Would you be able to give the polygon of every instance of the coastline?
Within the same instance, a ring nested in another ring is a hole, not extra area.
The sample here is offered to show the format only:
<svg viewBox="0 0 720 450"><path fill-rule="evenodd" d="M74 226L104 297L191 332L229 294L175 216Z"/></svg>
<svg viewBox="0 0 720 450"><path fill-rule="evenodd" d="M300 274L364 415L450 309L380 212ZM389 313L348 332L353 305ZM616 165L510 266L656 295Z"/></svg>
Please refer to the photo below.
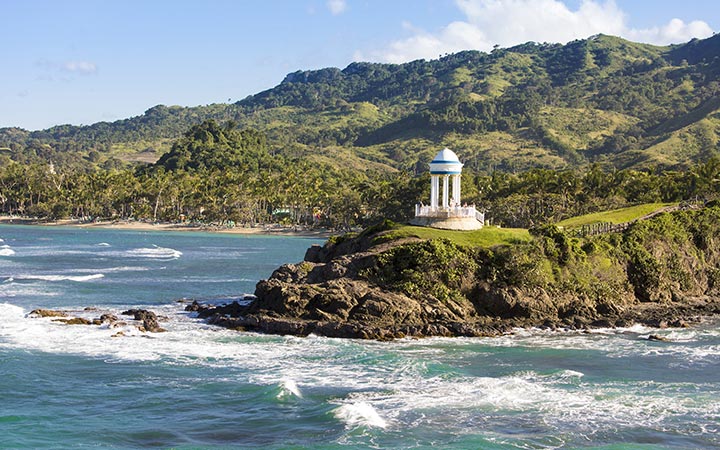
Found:
<svg viewBox="0 0 720 450"><path fill-rule="evenodd" d="M112 221L97 221L89 222L76 219L67 219L52 221L43 221L25 217L1 215L0 220L0 225L46 226L51 227L55 226L85 228L95 228L140 231L196 232L230 234L257 235L270 235L296 237L306 237L327 238L337 233L324 229L300 229L273 224L254 227L226 227L207 225L200 225L160 222L156 223L137 221L118 220Z"/></svg>
<svg viewBox="0 0 720 450"><path fill-rule="evenodd" d="M399 233L400 227L388 222L367 229L360 235L309 248L302 262L283 265L256 285L253 302L214 306L192 304L191 309L212 324L233 329L273 334L306 336L312 334L331 337L384 340L412 337L484 337L505 335L515 329L586 330L597 328L624 328L637 324L658 328L686 328L720 316L720 280L717 269L720 259L720 244L711 238L720 233L720 207L708 207L697 210L675 211L641 221L609 238L601 236L574 242L557 228L542 228L531 242L487 247L458 245L449 238L424 238Z"/></svg>

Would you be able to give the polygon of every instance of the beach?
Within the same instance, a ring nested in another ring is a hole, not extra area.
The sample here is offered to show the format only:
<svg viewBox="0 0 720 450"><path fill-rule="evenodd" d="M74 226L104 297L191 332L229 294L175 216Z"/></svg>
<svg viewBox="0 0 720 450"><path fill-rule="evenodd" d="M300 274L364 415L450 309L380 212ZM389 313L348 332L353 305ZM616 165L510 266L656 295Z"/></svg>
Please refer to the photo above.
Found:
<svg viewBox="0 0 720 450"><path fill-rule="evenodd" d="M236 226L232 227L191 223L179 223L124 220L111 220L89 221L77 219L64 219L52 221L47 221L26 217L1 215L0 224L17 225L31 225L36 226L94 228L140 231L165 231L204 232L254 235L270 235L326 238L340 232L334 232L324 228L310 229L303 227L286 226L279 224L269 224L253 226Z"/></svg>

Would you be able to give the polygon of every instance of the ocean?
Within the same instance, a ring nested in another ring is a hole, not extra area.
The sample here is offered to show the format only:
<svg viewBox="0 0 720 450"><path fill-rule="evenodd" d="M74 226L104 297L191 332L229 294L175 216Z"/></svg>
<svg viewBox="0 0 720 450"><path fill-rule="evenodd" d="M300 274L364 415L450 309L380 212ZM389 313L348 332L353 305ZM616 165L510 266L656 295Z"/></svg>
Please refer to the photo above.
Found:
<svg viewBox="0 0 720 450"><path fill-rule="evenodd" d="M241 298L282 263L301 261L306 247L319 241L307 238L18 226L0 226L0 449L112 448L215 449L457 448L462 449L720 449L720 321L707 321L693 328L656 330L640 327L598 330L589 333L522 330L499 338L435 338L386 342L259 335L211 327L184 310L189 299L215 303ZM143 333L131 327L68 325L27 315L35 308L74 310L79 317L94 318L107 311L117 315L129 308L148 308L161 316L166 333ZM648 341L650 333L665 336L669 342Z"/></svg>

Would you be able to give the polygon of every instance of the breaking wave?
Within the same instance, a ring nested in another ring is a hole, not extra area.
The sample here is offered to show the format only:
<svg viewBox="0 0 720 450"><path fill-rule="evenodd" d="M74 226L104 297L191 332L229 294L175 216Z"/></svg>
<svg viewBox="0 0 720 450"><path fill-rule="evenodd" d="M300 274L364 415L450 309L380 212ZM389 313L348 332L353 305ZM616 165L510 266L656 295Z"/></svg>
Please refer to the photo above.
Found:
<svg viewBox="0 0 720 450"><path fill-rule="evenodd" d="M364 401L349 404L345 404L335 409L333 413L336 418L344 422L347 428L367 427L384 428L388 426L387 421L383 419L374 407L370 404Z"/></svg>
<svg viewBox="0 0 720 450"><path fill-rule="evenodd" d="M182 252L171 248L167 248L154 246L150 248L140 248L129 250L127 251L127 255L132 257L136 257L154 259L176 259L182 256Z"/></svg>
<svg viewBox="0 0 720 450"><path fill-rule="evenodd" d="M278 388L278 392L276 396L280 400L284 399L293 398L301 398L303 397L301 392L295 381L291 379L286 378L280 381Z"/></svg>
<svg viewBox="0 0 720 450"><path fill-rule="evenodd" d="M138 266L120 266L118 267L112 267L108 268L100 269L103 273L130 272L141 271L147 271L154 270L148 267Z"/></svg>
<svg viewBox="0 0 720 450"><path fill-rule="evenodd" d="M53 282L58 281L63 281L86 282L102 278L105 276L99 273L97 274L92 274L79 276L61 275L18 275L14 277L17 281L24 280L30 280L49 281Z"/></svg>

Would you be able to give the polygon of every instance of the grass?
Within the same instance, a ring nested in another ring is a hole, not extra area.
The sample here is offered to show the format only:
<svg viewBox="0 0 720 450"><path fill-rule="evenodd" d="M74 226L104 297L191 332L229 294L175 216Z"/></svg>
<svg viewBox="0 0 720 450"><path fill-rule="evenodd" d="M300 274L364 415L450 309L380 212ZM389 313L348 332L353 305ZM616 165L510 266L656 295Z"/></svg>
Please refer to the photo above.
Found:
<svg viewBox="0 0 720 450"><path fill-rule="evenodd" d="M505 245L521 243L530 241L531 237L527 229L501 228L491 226L485 227L479 230L469 231L464 231L444 230L424 227L404 225L400 225L395 228L385 233L381 237L382 240L392 240L410 237L415 237L423 239L434 239L445 238L456 244L461 246L480 247L490 247L498 245Z"/></svg>
<svg viewBox="0 0 720 450"><path fill-rule="evenodd" d="M414 237L422 239L436 239L443 238L461 246L486 248L501 245L507 245L524 243L531 241L531 235L527 229L513 228L500 228L493 226L488 226L479 230L467 231L444 230L426 227L403 225L396 225L391 229L382 233L376 238L378 243L399 239ZM574 228L595 223L608 223L618 224L633 221L665 207L674 205L674 203L650 203L615 210L600 212L572 218L561 221L557 225L566 228Z"/></svg>
<svg viewBox="0 0 720 450"><path fill-rule="evenodd" d="M539 123L553 134L558 139L572 148L579 150L587 150L592 143L607 136L614 134L617 130L639 122L636 118L615 112L605 111L597 109L551 107L547 106L542 108L538 115Z"/></svg>
<svg viewBox="0 0 720 450"><path fill-rule="evenodd" d="M646 215L668 206L675 205L672 203L649 203L620 209L600 212L571 218L558 222L556 226L567 228L575 228L596 223L608 223L619 224L629 222L640 218Z"/></svg>
<svg viewBox="0 0 720 450"><path fill-rule="evenodd" d="M496 169L512 171L523 170L537 167L559 169L568 165L563 159L547 149L541 147L528 136L524 129L518 129L511 133L497 131L480 134L447 133L443 138L442 144L452 148L469 167L491 171Z"/></svg>
<svg viewBox="0 0 720 450"><path fill-rule="evenodd" d="M640 161L630 160L625 165L632 165L638 167L651 167L655 165L676 166L687 166L692 160L701 160L703 155L714 152L718 143L718 132L720 132L720 119L716 116L720 113L720 109L712 115L685 127L659 137L656 142L644 149L636 151L645 159ZM632 153L628 150L627 154Z"/></svg>

